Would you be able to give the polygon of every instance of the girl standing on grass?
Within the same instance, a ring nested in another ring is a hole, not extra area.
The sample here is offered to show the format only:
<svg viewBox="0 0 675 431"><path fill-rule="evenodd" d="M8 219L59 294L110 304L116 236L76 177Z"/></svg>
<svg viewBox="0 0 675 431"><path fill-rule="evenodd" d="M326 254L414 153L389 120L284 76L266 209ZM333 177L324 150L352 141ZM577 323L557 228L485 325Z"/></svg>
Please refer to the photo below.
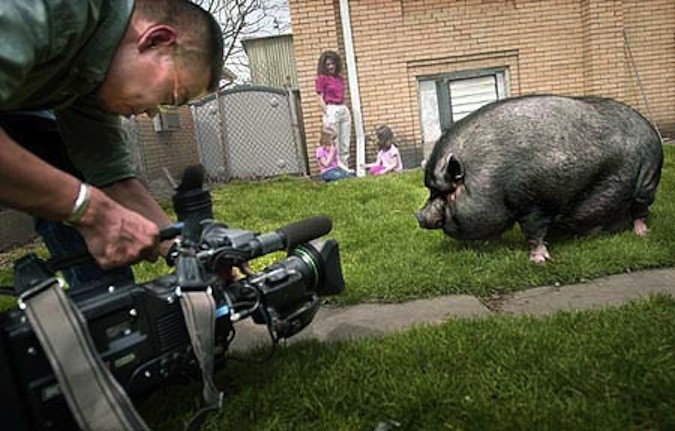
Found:
<svg viewBox="0 0 675 431"><path fill-rule="evenodd" d="M377 143L378 147L377 158L375 162L373 163L363 165L364 168L367 168L372 175L383 175L390 172L401 171L403 167L399 151L395 144L395 137L393 131L387 126L379 126L376 130Z"/></svg>
<svg viewBox="0 0 675 431"><path fill-rule="evenodd" d="M340 160L344 166L348 166L348 162L350 146L351 124L351 115L349 110L344 103L345 97L345 85L343 76L341 75L342 69L342 61L339 55L335 51L325 51L321 54L318 62L317 73L315 88L323 114L323 127L333 128L337 132L338 154Z"/></svg>

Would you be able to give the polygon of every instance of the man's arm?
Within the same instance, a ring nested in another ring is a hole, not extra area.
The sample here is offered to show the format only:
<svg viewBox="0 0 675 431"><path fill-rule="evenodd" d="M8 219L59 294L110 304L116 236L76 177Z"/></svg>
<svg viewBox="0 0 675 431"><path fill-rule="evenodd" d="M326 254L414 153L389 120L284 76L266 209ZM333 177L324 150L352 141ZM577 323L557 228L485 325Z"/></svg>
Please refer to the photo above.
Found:
<svg viewBox="0 0 675 431"><path fill-rule="evenodd" d="M33 214L56 220L64 220L69 216L78 192L79 182L76 178L59 171L21 147L0 128L0 202L8 206Z"/></svg>
<svg viewBox="0 0 675 431"><path fill-rule="evenodd" d="M0 128L0 202L10 207L32 214L59 221L67 219L71 214L81 185L78 179L51 166L21 147ZM115 267L145 259L153 260L157 258L159 229L155 223L117 203L97 188L91 187L90 203L76 227L83 236L90 252L101 266L105 268Z"/></svg>

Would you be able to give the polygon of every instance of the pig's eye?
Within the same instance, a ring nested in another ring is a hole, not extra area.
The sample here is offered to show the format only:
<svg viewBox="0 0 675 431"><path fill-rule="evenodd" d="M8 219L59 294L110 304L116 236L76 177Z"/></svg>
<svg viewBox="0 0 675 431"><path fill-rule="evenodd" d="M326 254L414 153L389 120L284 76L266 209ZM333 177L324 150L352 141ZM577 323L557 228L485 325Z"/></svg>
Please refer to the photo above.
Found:
<svg viewBox="0 0 675 431"><path fill-rule="evenodd" d="M443 194L444 200L449 204L454 204L456 199L456 196L457 188L453 188L452 190L448 191Z"/></svg>
<svg viewBox="0 0 675 431"><path fill-rule="evenodd" d="M444 199L444 195L445 195L443 192L436 189L430 189L430 193L429 200L442 199Z"/></svg>
<svg viewBox="0 0 675 431"><path fill-rule="evenodd" d="M431 193L430 200L435 200L440 203L440 202L449 203L454 203L455 197L456 188L452 188L451 190L446 190L432 189Z"/></svg>

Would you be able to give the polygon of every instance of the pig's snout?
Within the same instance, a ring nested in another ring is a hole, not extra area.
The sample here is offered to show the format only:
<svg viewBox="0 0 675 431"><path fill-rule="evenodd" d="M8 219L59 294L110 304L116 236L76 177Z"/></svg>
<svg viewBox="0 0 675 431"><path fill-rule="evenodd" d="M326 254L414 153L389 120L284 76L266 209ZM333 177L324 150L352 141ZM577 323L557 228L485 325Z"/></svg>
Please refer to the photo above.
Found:
<svg viewBox="0 0 675 431"><path fill-rule="evenodd" d="M438 203L432 202L428 202L423 208L415 213L418 223L421 228L430 229L437 229L442 227L444 223L444 219L443 210Z"/></svg>

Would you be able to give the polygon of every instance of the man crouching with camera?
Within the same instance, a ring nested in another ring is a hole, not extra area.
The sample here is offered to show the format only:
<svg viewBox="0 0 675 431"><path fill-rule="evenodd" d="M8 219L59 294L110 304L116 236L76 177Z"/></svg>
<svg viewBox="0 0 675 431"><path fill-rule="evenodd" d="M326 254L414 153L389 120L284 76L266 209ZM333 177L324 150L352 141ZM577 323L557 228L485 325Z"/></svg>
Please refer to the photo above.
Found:
<svg viewBox="0 0 675 431"><path fill-rule="evenodd" d="M142 260L153 261L169 252L171 242L160 243L160 229L172 222L136 176L127 137L122 129L120 116L155 115L161 105L179 106L218 87L222 66L222 32L211 14L187 0L3 0L0 4L0 194L0 204L34 215L36 228L54 258L73 256L88 251L96 261L63 271L70 286L77 288L90 281L111 280L115 282L134 280L129 265ZM54 397L54 390L64 395L80 429L148 429L108 369L95 352L82 313L67 300L51 274L40 274L41 265L31 266L18 277L15 264L15 285L27 284L18 299L23 321L28 318L57 378L59 387L46 386L37 398L43 402ZM7 427L14 429L28 425L19 411L2 411ZM0 382L12 388L21 376L3 364ZM2 390L3 407L23 404L11 392ZM2 344L2 357L9 357L12 345ZM42 369L29 362L26 366L40 375ZM31 340L29 356L38 351ZM36 423L44 425L44 418L38 418Z"/></svg>
<svg viewBox="0 0 675 431"><path fill-rule="evenodd" d="M35 227L54 257L88 250L97 262L64 274L71 286L102 277L108 269L145 260L153 261L167 252L170 244L159 242L160 227L170 224L170 220L135 174L128 142L120 123L120 116L155 115L161 105L180 106L208 91L217 89L222 63L222 35L219 26L208 12L185 0L4 0L0 5L0 119L0 203L36 216ZM127 268L116 272L119 277L131 277L131 271Z"/></svg>

